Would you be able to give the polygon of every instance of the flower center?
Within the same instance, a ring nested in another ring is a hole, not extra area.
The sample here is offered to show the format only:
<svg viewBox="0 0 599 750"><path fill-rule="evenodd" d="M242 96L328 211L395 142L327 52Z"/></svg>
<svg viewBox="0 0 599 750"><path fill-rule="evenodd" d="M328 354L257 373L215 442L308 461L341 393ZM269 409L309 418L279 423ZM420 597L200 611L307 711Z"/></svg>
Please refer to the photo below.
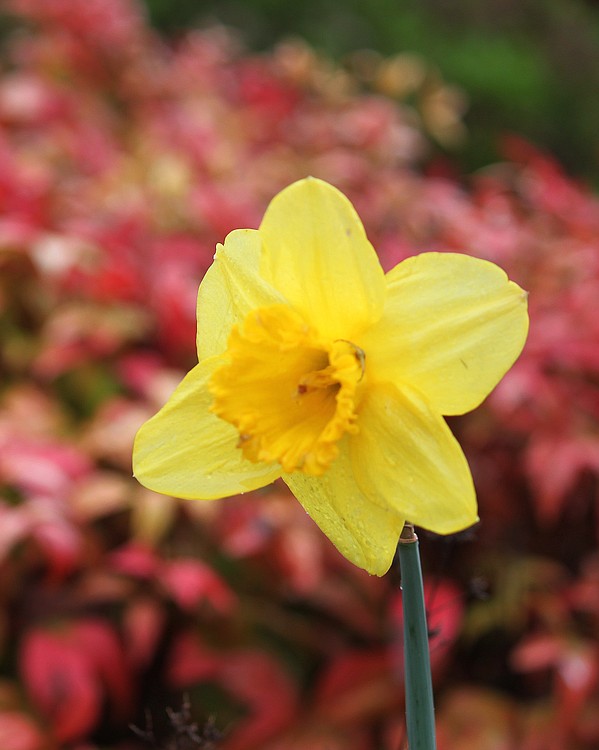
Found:
<svg viewBox="0 0 599 750"><path fill-rule="evenodd" d="M323 342L301 316L285 304L253 310L240 325L233 328L228 341L228 362L215 371L210 383L210 390L214 398L212 410L216 415L234 425L240 434L238 446L250 461L279 462L285 472L302 471L313 476L322 474L338 454L338 442L344 434L357 432L355 405L357 387L364 374L364 352L347 340Z"/></svg>

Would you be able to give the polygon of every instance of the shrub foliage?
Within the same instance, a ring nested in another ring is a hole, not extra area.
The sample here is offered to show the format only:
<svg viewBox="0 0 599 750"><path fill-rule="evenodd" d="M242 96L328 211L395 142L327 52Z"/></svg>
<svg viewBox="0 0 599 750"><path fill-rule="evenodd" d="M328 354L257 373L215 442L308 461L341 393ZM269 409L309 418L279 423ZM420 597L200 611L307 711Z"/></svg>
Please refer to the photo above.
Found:
<svg viewBox="0 0 599 750"><path fill-rule="evenodd" d="M473 467L483 521L469 533L447 540L423 536L440 746L449 750L489 746L589 750L599 744L599 579L597 490L599 471L599 202L547 156L519 138L504 139L504 160L461 182L420 167L432 129L459 124L450 91L440 82L423 109L398 103L397 91L414 91L414 60L359 60L351 70L334 67L300 44L286 44L265 55L250 55L223 29L191 32L169 47L151 31L134 0L10 0L12 34L4 36L0 85L0 661L0 745L4 750L222 748L226 750L392 750L402 743L401 612L397 573L378 580L354 569L338 555L281 485L215 503L192 503L156 496L131 479L130 448L136 430L163 402L194 358L196 290L216 245L232 228L256 226L270 197L293 180L312 173L339 186L355 204L386 268L420 250L457 250L492 259L530 292L531 335L524 354L493 395L474 414L452 421ZM381 80L394 85L394 100L382 95Z"/></svg>

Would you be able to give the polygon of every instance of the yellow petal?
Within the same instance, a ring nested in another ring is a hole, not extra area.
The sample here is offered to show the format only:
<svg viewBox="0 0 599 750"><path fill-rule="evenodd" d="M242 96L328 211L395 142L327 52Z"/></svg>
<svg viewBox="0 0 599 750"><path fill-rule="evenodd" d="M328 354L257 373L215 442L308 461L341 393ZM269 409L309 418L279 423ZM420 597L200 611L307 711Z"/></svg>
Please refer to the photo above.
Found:
<svg viewBox="0 0 599 750"><path fill-rule="evenodd" d="M361 221L348 199L334 187L318 179L308 178L291 185L278 194L269 205L259 229L264 241L262 272L264 276L323 336L331 338L349 338L380 317L383 308L385 292L384 275L374 249L366 237Z"/></svg>
<svg viewBox="0 0 599 750"><path fill-rule="evenodd" d="M134 476L145 486L155 491L185 499L216 499L259 488L270 483L280 475L280 466L248 461L237 447L239 436L234 427L211 413L209 409L213 399L207 388L207 384L215 369L223 363L218 356L204 361L191 370L174 392L165 406L151 419L142 426L136 437L133 456Z"/></svg>
<svg viewBox="0 0 599 750"><path fill-rule="evenodd" d="M199 360L223 352L226 348L228 337L232 326L242 321L251 309L284 302L284 297L262 278L259 271L262 248L262 239L256 230L242 229L233 231L226 237L224 245L218 244L213 262L203 279L198 292L197 315L197 348Z"/></svg>
<svg viewBox="0 0 599 750"><path fill-rule="evenodd" d="M361 490L370 501L384 508L391 508L413 523L440 534L456 533L478 521L475 492L469 468L460 446L442 417L434 412L416 390L409 389L401 390L391 384L381 384L368 388L360 408L358 420L359 432L349 439L351 461L356 480Z"/></svg>
<svg viewBox="0 0 599 750"><path fill-rule="evenodd" d="M407 382L417 387L441 414L452 415L465 413L479 405L512 365L522 350L528 331L527 296L515 283L509 281L503 270L490 262L459 254L426 253L405 260L387 274L387 301L383 318L357 342L366 352L369 375L378 381Z"/></svg>
<svg viewBox="0 0 599 750"><path fill-rule="evenodd" d="M283 475L283 479L311 517L342 554L354 564L376 575L382 575L390 568L405 519L392 509L371 501L360 492L354 477L346 446L324 475L316 477L299 472Z"/></svg>

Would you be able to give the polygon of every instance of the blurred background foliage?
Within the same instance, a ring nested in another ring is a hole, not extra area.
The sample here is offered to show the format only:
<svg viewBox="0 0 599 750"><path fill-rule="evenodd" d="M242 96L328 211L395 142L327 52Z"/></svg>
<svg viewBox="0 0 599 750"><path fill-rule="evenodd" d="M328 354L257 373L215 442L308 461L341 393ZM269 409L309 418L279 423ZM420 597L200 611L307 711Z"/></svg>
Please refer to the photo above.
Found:
<svg viewBox="0 0 599 750"><path fill-rule="evenodd" d="M215 727L226 732L218 750L397 750L402 747L401 598L397 573L375 579L346 563L281 485L217 503L183 502L147 491L131 477L131 449L136 429L159 408L194 361L196 287L212 260L215 246L234 227L256 227L271 196L293 180L312 173L340 187L355 205L385 268L424 250L463 252L499 263L530 294L531 332L522 357L483 406L451 422L472 467L483 522L472 531L444 540L422 533L440 749L596 750L599 745L599 200L579 176L597 176L593 73L594 7L563 2L475 5L466 24L466 4L401 6L393 16L385 4L259 5L194 4L152 5L153 29L139 0L3 0L0 53L0 750L214 750ZM313 45L276 40L303 28ZM554 131L561 162L541 147L549 143ZM556 39L575 51L565 78L566 53ZM238 36L211 21L238 25ZM500 133L499 162L489 162Z"/></svg>
<svg viewBox="0 0 599 750"><path fill-rule="evenodd" d="M438 68L443 78L463 89L467 99L465 122L469 135L451 154L459 157L461 169L471 171L498 159L497 139L507 131L518 132L554 153L570 172L599 183L599 107L596 100L599 87L599 5L594 1L568 0L459 0L452 2L444 0L305 0L301 3L289 3L284 0L182 0L146 0L151 22L163 31L175 35L188 26L219 22L242 31L244 42L254 49L268 49L276 41L296 35L305 39L319 51L339 60L355 50L369 48L385 56L408 52L420 55Z"/></svg>

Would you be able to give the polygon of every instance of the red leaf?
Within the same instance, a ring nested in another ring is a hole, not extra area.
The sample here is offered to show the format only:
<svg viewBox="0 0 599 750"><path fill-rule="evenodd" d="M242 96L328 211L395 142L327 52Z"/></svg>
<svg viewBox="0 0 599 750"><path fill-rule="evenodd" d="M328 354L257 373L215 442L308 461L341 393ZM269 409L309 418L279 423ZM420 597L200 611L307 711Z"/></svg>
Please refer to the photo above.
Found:
<svg viewBox="0 0 599 750"><path fill-rule="evenodd" d="M142 669L147 666L153 657L155 650L164 628L166 616L161 606L150 597L135 599L128 607L125 613L123 626L127 652L129 660L137 669Z"/></svg>
<svg viewBox="0 0 599 750"><path fill-rule="evenodd" d="M511 657L511 662L514 669L523 672L530 672L554 667L560 660L563 649L563 638L552 634L536 634L522 640L512 652Z"/></svg>
<svg viewBox="0 0 599 750"><path fill-rule="evenodd" d="M119 718L126 718L131 706L131 678L126 666L126 658L115 634L108 625L98 620L86 620L64 627L60 630L32 629L23 638L20 651L20 666L24 681L33 702L50 723L54 734L60 741L69 741L85 736L93 727L99 718L105 691L110 703Z"/></svg>
<svg viewBox="0 0 599 750"><path fill-rule="evenodd" d="M49 568L49 577L54 581L60 581L73 571L79 562L82 550L80 531L59 517L45 522L37 523L32 530L32 537L37 543L45 555Z"/></svg>
<svg viewBox="0 0 599 750"><path fill-rule="evenodd" d="M274 736L292 722L298 710L298 698L295 685L275 660L265 654L252 651L240 651L223 658L219 676L219 683L233 695L245 703L250 713L248 717L240 723L223 745L223 750L251 750L260 746L268 739Z"/></svg>
<svg viewBox="0 0 599 750"><path fill-rule="evenodd" d="M599 680L599 655L595 644L585 643L568 644L559 662L556 677L556 696L558 704L557 720L559 729L564 737L572 736L591 697L595 693Z"/></svg>
<svg viewBox="0 0 599 750"><path fill-rule="evenodd" d="M450 581L442 580L432 581L426 580L424 586L428 629L429 633L431 666L435 675L442 669L460 632L463 618L464 606L463 594L457 586ZM403 649L402 638L403 621L402 598L400 591L394 598L391 604L391 613L396 627L398 648Z"/></svg>
<svg viewBox="0 0 599 750"><path fill-rule="evenodd" d="M26 715L16 711L2 711L0 714L0 747L4 750L43 750L47 747L46 742L39 728Z"/></svg>
<svg viewBox="0 0 599 750"><path fill-rule="evenodd" d="M63 499L69 492L74 482L85 476L91 469L91 462L82 452L68 445L21 439L8 435L0 443L0 478L5 482L16 485L24 494Z"/></svg>
<svg viewBox="0 0 599 750"><path fill-rule="evenodd" d="M30 631L23 639L20 654L20 666L24 681L33 702L42 715L48 720L57 739L66 742L82 737L92 728L98 719L101 703L99 684L93 668L85 654L79 650L77 645L69 641L67 634L38 629Z"/></svg>
<svg viewBox="0 0 599 750"><path fill-rule="evenodd" d="M561 512L568 495L583 471L587 469L599 475L599 440L592 436L566 434L553 437L539 437L530 447L526 457L527 470L536 493L537 500L536 509L540 520L545 523L554 523Z"/></svg>
<svg viewBox="0 0 599 750"><path fill-rule="evenodd" d="M203 645L194 633L183 633L176 640L169 656L167 672L167 680L174 688L184 688L196 682L213 679L218 672L222 658Z"/></svg>
<svg viewBox="0 0 599 750"><path fill-rule="evenodd" d="M131 543L122 547L111 554L109 559L111 568L119 573L137 578L147 579L155 577L160 566L160 559L153 550L140 544Z"/></svg>
<svg viewBox="0 0 599 750"><path fill-rule="evenodd" d="M168 678L171 685L179 689L188 687L193 684L209 681L218 684L247 707L248 715L229 736L222 750L252 750L290 724L297 712L298 704L297 690L293 682L274 659L258 651L238 651L219 653L206 647L193 632L178 637L169 659Z"/></svg>
<svg viewBox="0 0 599 750"><path fill-rule="evenodd" d="M74 624L71 631L72 642L86 658L95 675L105 687L110 704L118 718L126 718L131 710L132 702L132 683L127 659L122 646L113 629L107 624L99 620L88 619Z"/></svg>
<svg viewBox="0 0 599 750"><path fill-rule="evenodd" d="M516 669L526 672L550 668L554 676L554 695L555 703L554 714L556 730L561 737L567 738L580 720L581 714L599 683L599 654L595 644L581 640L573 640L562 635L542 634L531 636L522 641L512 654L512 663Z"/></svg>
<svg viewBox="0 0 599 750"><path fill-rule="evenodd" d="M356 722L362 721L375 715L382 715L393 705L398 704L404 694L401 676L395 674L392 652L386 648L367 651L350 651L339 656L333 661L317 686L315 700L319 715L339 723Z"/></svg>
<svg viewBox="0 0 599 750"><path fill-rule="evenodd" d="M231 611L235 603L235 599L231 591L222 580L206 564L194 559L177 559L166 563L158 575L160 581L181 609L188 611L193 611L201 601L208 601L218 613L225 614Z"/></svg>

